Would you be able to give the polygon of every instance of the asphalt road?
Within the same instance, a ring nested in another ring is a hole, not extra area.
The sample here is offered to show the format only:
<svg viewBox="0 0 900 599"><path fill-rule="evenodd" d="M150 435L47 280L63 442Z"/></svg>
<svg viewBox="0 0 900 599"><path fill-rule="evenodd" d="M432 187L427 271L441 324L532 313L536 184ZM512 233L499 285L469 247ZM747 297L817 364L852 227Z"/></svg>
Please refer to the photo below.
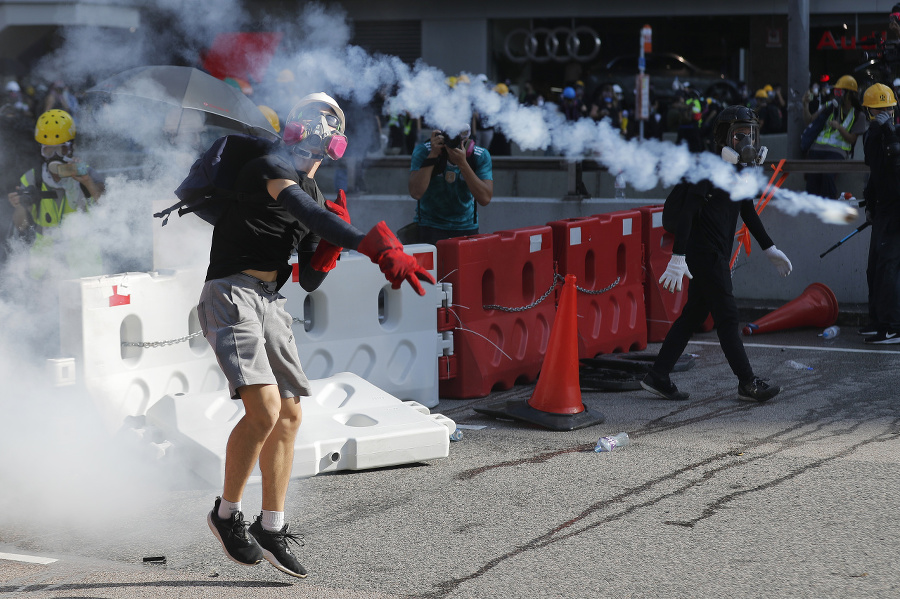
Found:
<svg viewBox="0 0 900 599"><path fill-rule="evenodd" d="M896 517L900 428L897 387L900 346L866 347L852 329L827 342L813 328L744 338L756 373L783 384L782 394L764 405L737 401L736 384L712 332L696 335L688 351L697 355L694 368L672 377L692 397L686 402L666 402L641 391L583 393L585 405L606 415L606 423L570 432L556 432L480 415L472 408L503 399L527 401L534 385L522 385L479 400L442 400L436 409L467 429L445 459L395 468L333 474L291 482L287 512L289 524L306 537L300 556L310 573L306 580L294 580L264 563L248 569L226 560L204 519L218 491L162 467L152 486L135 484L135 499L98 513L81 497L58 497L68 518L48 518L27 509L2 519L0 546L0 557L0 595L16 597L425 597L429 598L732 597L900 597L900 519ZM633 444L610 453L593 453L597 437L627 430ZM259 509L259 486L253 486L244 497L245 512ZM38 557L58 560L47 564L19 561ZM786 364L791 359L813 369L795 370ZM166 562L143 563L143 558L163 556Z"/></svg>

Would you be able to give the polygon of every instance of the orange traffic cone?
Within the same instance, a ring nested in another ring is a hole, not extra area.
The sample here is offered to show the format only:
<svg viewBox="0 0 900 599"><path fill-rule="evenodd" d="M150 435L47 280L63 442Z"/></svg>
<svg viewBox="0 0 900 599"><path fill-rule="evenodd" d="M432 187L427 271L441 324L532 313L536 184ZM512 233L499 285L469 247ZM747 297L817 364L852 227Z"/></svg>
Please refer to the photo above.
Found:
<svg viewBox="0 0 900 599"><path fill-rule="evenodd" d="M492 406L473 408L478 412L498 417L509 417L539 425L552 430L570 430L604 422L603 414L589 412L582 402L579 375L577 317L576 276L566 275L547 349L538 381L531 397L527 402L507 401Z"/></svg>
<svg viewBox="0 0 900 599"><path fill-rule="evenodd" d="M819 283L813 283L807 287L801 295L755 322L744 327L743 334L749 335L800 327L826 327L835 323L839 312L838 303L834 294L826 285Z"/></svg>
<svg viewBox="0 0 900 599"><path fill-rule="evenodd" d="M536 410L558 414L576 414L584 411L579 380L579 371L577 318L576 277L572 275L566 275L547 349L536 386L528 404Z"/></svg>

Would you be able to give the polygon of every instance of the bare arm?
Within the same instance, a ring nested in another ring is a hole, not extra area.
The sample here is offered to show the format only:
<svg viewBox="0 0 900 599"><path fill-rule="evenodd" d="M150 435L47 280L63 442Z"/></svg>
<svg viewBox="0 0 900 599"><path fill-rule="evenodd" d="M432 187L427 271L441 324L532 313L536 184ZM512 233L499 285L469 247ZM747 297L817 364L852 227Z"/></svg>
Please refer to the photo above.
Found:
<svg viewBox="0 0 900 599"><path fill-rule="evenodd" d="M16 192L12 192L8 194L8 200L12 207L13 207L12 220L17 229L21 231L29 224L29 220L27 212L25 208L21 203L21 196Z"/></svg>
<svg viewBox="0 0 900 599"><path fill-rule="evenodd" d="M466 151L462 148L455 149L448 149L448 161L459 168L465 182L477 203L482 206L487 206L490 202L492 198L493 188L493 180L480 180L466 159Z"/></svg>
<svg viewBox="0 0 900 599"><path fill-rule="evenodd" d="M422 165L418 170L410 172L408 183L408 189L411 196L416 200L421 199L428 187L433 173L434 165ZM440 156L444 147L444 140L439 130L432 130L431 137L431 148L427 159L435 159Z"/></svg>

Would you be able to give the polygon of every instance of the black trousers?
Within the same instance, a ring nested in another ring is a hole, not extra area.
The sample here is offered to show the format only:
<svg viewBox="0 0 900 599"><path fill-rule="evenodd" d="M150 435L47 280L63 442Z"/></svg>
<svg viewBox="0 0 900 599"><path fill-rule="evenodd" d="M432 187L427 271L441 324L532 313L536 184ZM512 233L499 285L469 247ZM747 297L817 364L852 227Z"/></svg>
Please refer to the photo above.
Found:
<svg viewBox="0 0 900 599"><path fill-rule="evenodd" d="M673 324L664 341L657 359L652 368L653 373L661 377L669 376L677 360L681 356L694 332L700 328L711 312L715 324L720 345L732 370L741 382L753 381L754 375L740 337L738 311L734 296L728 257L712 253L687 253L686 260L693 278L689 284L687 300L681 314Z"/></svg>
<svg viewBox="0 0 900 599"><path fill-rule="evenodd" d="M869 284L869 314L871 323L877 325L879 329L889 329L893 331L900 331L900 205L890 205L885 207L875 206L872 210L872 222L867 271L867 280Z"/></svg>
<svg viewBox="0 0 900 599"><path fill-rule="evenodd" d="M810 173L805 175L807 193L816 195L830 199L836 199L838 195L838 191L836 185L836 175L833 173ZM814 145L807 153L807 158L811 159L828 160L841 160L845 159L844 155L836 150L834 151L815 149L818 147L823 147Z"/></svg>

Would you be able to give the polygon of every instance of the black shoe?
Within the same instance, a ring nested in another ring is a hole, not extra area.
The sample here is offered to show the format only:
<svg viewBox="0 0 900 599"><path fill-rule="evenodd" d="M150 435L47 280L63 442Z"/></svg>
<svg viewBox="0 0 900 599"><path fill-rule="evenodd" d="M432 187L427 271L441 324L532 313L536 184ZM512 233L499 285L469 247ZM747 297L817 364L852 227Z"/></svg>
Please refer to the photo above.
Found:
<svg viewBox="0 0 900 599"><path fill-rule="evenodd" d="M222 519L217 516L221 498L217 497L215 501L213 510L209 513L207 519L209 527L221 544L227 556L234 561L243 565L256 565L264 558L263 551L253 537L247 534L247 526L240 511L233 513L230 519Z"/></svg>
<svg viewBox="0 0 900 599"><path fill-rule="evenodd" d="M769 385L765 380L756 376L751 382L745 383L740 383L738 389L738 394L741 399L747 401L764 402L776 396L780 391L782 387Z"/></svg>
<svg viewBox="0 0 900 599"><path fill-rule="evenodd" d="M868 337L869 336L877 335L879 331L877 325L867 325L858 329L858 333L859 335Z"/></svg>
<svg viewBox="0 0 900 599"><path fill-rule="evenodd" d="M886 331L881 331L872 336L864 338L864 342L871 344L895 344L900 343L900 333L888 330Z"/></svg>
<svg viewBox="0 0 900 599"><path fill-rule="evenodd" d="M649 372L640 383L643 388L667 400L673 400L677 401L689 399L688 393L678 391L677 387L672 383L668 377L664 378L660 378Z"/></svg>
<svg viewBox="0 0 900 599"><path fill-rule="evenodd" d="M298 547L302 546L302 540L299 535L289 534L287 524L278 532L271 532L262 528L261 517L257 517L249 529L250 534L254 537L261 547L263 556L276 568L294 577L303 578L307 577L307 572L288 548L288 540L294 542Z"/></svg>

